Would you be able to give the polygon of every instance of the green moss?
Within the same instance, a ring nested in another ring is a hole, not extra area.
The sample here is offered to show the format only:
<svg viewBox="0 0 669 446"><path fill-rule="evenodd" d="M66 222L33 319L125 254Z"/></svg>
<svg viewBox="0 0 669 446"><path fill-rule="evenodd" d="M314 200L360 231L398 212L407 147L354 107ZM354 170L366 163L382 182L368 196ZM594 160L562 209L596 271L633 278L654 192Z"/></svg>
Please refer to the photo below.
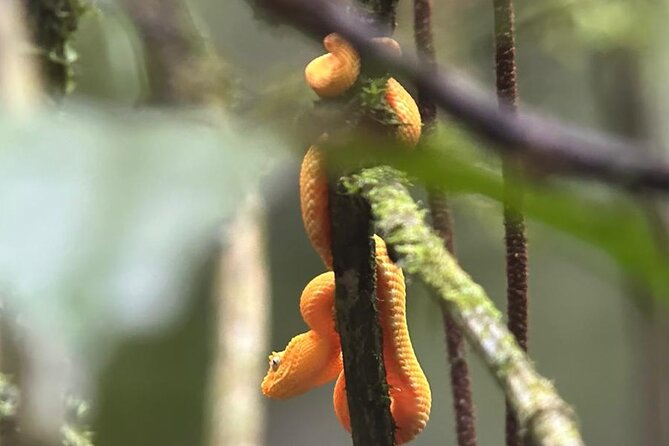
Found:
<svg viewBox="0 0 669 446"><path fill-rule="evenodd" d="M397 117L397 113L387 100L387 84L389 77L388 75L374 78L367 78L363 77L360 82L360 89L359 96L361 116L370 118L388 130L388 135L392 136L397 126L407 125Z"/></svg>

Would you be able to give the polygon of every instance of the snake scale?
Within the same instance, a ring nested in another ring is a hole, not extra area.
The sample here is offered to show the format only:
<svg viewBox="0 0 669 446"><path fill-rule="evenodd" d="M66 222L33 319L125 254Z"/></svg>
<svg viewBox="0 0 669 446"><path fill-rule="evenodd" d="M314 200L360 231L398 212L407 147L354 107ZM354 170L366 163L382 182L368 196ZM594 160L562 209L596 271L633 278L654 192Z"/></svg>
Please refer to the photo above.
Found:
<svg viewBox="0 0 669 446"><path fill-rule="evenodd" d="M269 357L269 369L261 385L263 395L276 399L290 398L336 379L333 398L335 414L342 425L350 432L350 423L339 335L336 331L334 313L335 279L332 271L331 234L328 201L328 184L323 152L315 145L311 145L303 160L300 175L300 196L302 216L307 235L329 271L314 278L305 288L300 299L300 312L310 330L294 337L282 352L273 352ZM397 445L409 442L423 430L428 420L431 406L431 394L428 382L417 360L411 343L406 320L405 283L402 270L389 258L385 243L379 236L374 235L378 307L383 339L383 353L391 404L391 413L395 426L395 438ZM360 73L360 58L356 50L338 34L330 34L323 40L327 53L311 61L305 70L307 82L320 98L331 98L341 95L354 85ZM398 124L394 126L394 136L406 147L416 146L421 133L421 121L417 105L407 91L394 78L389 78L385 86L384 99L394 114ZM380 38L378 43L399 49L398 44L390 38Z"/></svg>

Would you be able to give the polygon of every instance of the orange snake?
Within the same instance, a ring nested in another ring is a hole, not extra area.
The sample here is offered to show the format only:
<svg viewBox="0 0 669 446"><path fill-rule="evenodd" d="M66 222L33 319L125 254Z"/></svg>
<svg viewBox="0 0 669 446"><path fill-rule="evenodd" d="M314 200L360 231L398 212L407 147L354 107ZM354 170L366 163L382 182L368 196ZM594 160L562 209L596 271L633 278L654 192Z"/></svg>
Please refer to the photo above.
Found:
<svg viewBox="0 0 669 446"><path fill-rule="evenodd" d="M339 336L335 327L334 308L335 279L332 270L315 277L305 288L300 298L300 313L311 330L293 338L282 352L273 352L269 357L269 370L262 383L262 393L270 398L281 399L293 397L337 378L333 396L335 413L341 424L350 432L350 424ZM375 235L378 309L383 337L383 352L397 444L403 444L410 441L424 429L428 419L431 406L431 394L428 382L414 354L406 324L405 284L402 270L389 259L384 240ZM330 249L330 225L328 203L328 185L323 153L315 146L311 146L303 159L300 175L300 197L303 220L308 237L328 269L332 269L332 255ZM323 42L328 53L313 60L305 69L308 84L321 98L330 98L342 94L356 83L360 70L360 58L355 49L337 34L329 34ZM395 79L388 78L384 97L400 124L395 126L394 136L408 147L414 147L420 138L421 124L419 112L413 99ZM399 48L394 40L385 38L380 43Z"/></svg>

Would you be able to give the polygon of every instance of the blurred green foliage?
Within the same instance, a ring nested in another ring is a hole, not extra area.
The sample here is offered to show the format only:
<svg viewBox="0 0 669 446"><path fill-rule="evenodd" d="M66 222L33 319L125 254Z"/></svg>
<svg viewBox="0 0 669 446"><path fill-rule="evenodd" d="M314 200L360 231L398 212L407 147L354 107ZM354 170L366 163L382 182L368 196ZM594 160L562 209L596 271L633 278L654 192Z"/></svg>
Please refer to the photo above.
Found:
<svg viewBox="0 0 669 446"><path fill-rule="evenodd" d="M250 135L226 117L205 112L133 111L78 104L55 110L47 109L28 119L15 119L7 115L0 119L0 132L7 143L0 152L0 194L5 210L0 217L0 275L10 308L65 342L69 349L91 360L101 359L122 332L150 332L177 317L186 297L190 295L187 285L200 255L216 239L218 226L230 217L247 187L253 185L282 154L268 151L264 147L280 147L278 142L257 133Z"/></svg>
<svg viewBox="0 0 669 446"><path fill-rule="evenodd" d="M528 217L590 244L610 256L628 273L646 285L653 296L666 302L669 297L669 257L658 241L655 229L651 225L649 203L640 202L636 195L609 186L548 179L517 179L509 187L523 190L523 208ZM437 136L430 141L427 150L407 152L398 147L394 150L387 150L386 145L367 139L350 147L333 150L334 159L343 164L354 165L362 159L373 159L396 166L412 175L419 185L442 188L452 193L478 194L502 203L504 199L504 188L498 165L485 160L480 148L482 143L455 125L445 126L441 125Z"/></svg>

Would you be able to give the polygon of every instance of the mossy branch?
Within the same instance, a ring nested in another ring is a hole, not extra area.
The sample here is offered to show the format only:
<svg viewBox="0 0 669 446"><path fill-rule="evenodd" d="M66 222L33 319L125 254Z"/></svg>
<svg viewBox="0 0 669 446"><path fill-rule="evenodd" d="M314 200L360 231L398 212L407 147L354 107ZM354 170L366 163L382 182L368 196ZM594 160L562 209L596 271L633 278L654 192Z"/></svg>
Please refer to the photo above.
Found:
<svg viewBox="0 0 669 446"><path fill-rule="evenodd" d="M403 266L407 271L420 277L445 303L452 317L463 330L469 341L478 351L501 386L518 416L520 428L534 444L549 446L578 446L583 444L572 410L560 397L551 383L536 372L531 361L518 345L504 324L501 315L484 291L457 263L445 248L442 240L424 221L425 214L412 199L402 181L403 175L390 167L377 167L365 170L344 180L349 192L361 194L369 203L377 223L377 230L394 250Z"/></svg>

